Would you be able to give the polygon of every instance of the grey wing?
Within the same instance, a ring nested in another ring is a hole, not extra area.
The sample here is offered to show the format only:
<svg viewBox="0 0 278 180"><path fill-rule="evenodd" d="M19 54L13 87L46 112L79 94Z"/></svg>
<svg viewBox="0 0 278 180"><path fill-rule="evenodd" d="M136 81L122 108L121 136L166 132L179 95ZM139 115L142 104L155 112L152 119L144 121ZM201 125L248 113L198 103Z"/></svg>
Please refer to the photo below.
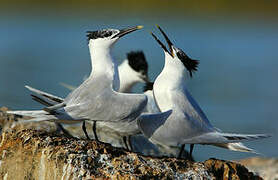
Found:
<svg viewBox="0 0 278 180"><path fill-rule="evenodd" d="M131 121L140 115L147 103L147 97L142 94L133 94L119 93L112 90L107 91L94 97L93 99L89 99L88 101L81 104L75 106L65 107L65 109L72 117L80 119L80 118L84 119L100 121Z"/></svg>
<svg viewBox="0 0 278 180"><path fill-rule="evenodd" d="M153 114L144 114L140 116L137 120L137 123L140 130L147 138L150 138L156 130L164 124L168 118L172 113L172 110L169 110L164 112Z"/></svg>
<svg viewBox="0 0 278 180"><path fill-rule="evenodd" d="M121 93L114 91L112 91L112 96L113 98L110 106L114 111L114 112L109 118L109 119L113 119L113 117L119 117L115 119L122 120L133 120L139 116L142 112L146 105L148 100L146 96L143 94L135 94Z"/></svg>
<svg viewBox="0 0 278 180"><path fill-rule="evenodd" d="M184 113L188 120L195 121L199 122L199 125L203 127L212 128L213 128L205 114L202 110L198 104L186 88L184 87L182 92L177 93L172 95L173 98L176 103L176 105L182 108Z"/></svg>

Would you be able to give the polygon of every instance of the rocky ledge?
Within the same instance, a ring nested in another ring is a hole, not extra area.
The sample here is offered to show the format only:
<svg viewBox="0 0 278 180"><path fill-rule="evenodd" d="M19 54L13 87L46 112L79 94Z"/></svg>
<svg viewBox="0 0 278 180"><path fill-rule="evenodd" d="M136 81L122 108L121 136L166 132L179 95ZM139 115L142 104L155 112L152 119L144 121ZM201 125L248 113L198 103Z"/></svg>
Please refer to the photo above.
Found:
<svg viewBox="0 0 278 180"><path fill-rule="evenodd" d="M244 166L234 162L214 159L210 159L204 162L195 162L173 158L157 158L149 157L126 151L121 148L115 148L108 144L94 141L83 140L75 138L69 138L61 135L40 130L18 128L18 126L9 127L2 131L0 142L0 179L98 179L96 178L105 179L262 179L247 170ZM13 117L2 112L0 114L0 123L5 122L10 123Z"/></svg>
<svg viewBox="0 0 278 180"><path fill-rule="evenodd" d="M241 164L248 168L248 169L256 174L257 174L264 178L262 179L269 180L277 180L278 178L278 159L274 158L256 157L252 157L250 158L244 159L237 161Z"/></svg>

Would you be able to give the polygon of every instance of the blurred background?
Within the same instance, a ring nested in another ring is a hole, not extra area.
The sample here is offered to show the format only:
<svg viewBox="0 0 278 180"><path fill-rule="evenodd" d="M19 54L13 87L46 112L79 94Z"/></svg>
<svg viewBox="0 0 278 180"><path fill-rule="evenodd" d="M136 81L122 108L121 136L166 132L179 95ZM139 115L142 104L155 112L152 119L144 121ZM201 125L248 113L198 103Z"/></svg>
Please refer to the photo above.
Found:
<svg viewBox="0 0 278 180"><path fill-rule="evenodd" d="M157 0L151 1L147 0L135 1L126 0L108 1L85 0L81 1L13 1L0 1L0 106L6 106L14 110L42 108L30 98L28 90L24 88L25 84L64 97L71 92L58 84L62 82L77 86L83 81L83 77L90 73L90 60L86 37L86 30L96 30L104 28L122 28L137 25L145 25L144 29L127 36L120 40L113 50L114 56L120 62L126 57L126 53L131 50L144 50L149 66L149 77L154 80L163 67L164 57L162 50L149 34L150 30L160 36L154 25L158 24L165 30L176 45L181 48L192 58L201 60L199 70L188 83L188 87L194 97L207 115L213 125L227 132L250 133L266 133L271 134L272 138L245 143L267 157L278 157L278 112L277 108L278 96L278 85L277 81L278 73L278 1L209 1ZM209 146L197 145L194 150L195 160L203 160L213 157L224 159L237 159L250 157L255 154L240 153ZM142 84L134 88L134 92L142 92Z"/></svg>

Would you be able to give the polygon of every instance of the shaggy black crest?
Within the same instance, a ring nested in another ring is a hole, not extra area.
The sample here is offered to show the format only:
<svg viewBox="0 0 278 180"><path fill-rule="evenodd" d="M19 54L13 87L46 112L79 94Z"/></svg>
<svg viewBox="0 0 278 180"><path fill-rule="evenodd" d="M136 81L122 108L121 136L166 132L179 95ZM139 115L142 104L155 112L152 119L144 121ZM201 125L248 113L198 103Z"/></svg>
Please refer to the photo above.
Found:
<svg viewBox="0 0 278 180"><path fill-rule="evenodd" d="M90 39L94 39L108 37L114 34L116 31L112 29L104 29L106 30L92 31L87 31L87 36L89 42Z"/></svg>
<svg viewBox="0 0 278 180"><path fill-rule="evenodd" d="M197 69L199 62L198 60L194 60L188 57L183 51L179 49L179 51L177 53L178 58L179 58L185 67L189 72L190 73L190 77L192 77L192 73L196 71L197 71Z"/></svg>
<svg viewBox="0 0 278 180"><path fill-rule="evenodd" d="M142 72L145 75L147 75L148 69L148 65L146 60L145 57L144 53L141 51L132 51L127 54L128 64L129 62L129 64L132 68L133 69L138 72Z"/></svg>
<svg viewBox="0 0 278 180"><path fill-rule="evenodd" d="M143 92L145 92L149 90L153 90L153 84L155 83L151 82L147 82L144 87L143 90Z"/></svg>

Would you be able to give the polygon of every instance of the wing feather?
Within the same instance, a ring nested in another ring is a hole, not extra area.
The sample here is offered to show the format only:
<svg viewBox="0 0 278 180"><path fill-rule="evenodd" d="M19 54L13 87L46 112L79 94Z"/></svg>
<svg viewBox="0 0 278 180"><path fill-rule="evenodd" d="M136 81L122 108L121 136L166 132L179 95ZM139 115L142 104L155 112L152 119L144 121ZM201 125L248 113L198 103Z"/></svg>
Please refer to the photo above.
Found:
<svg viewBox="0 0 278 180"><path fill-rule="evenodd" d="M77 119L84 118L89 120L102 121L131 121L140 115L147 103L147 97L143 94L135 94L119 93L112 90L104 90L102 93L97 95L93 98L79 104L65 107L65 111L69 113L72 117Z"/></svg>
<svg viewBox="0 0 278 180"><path fill-rule="evenodd" d="M148 138L150 138L157 129L163 125L168 118L172 113L172 110L169 110L164 112L153 114L144 114L139 117L137 121L138 126L142 133Z"/></svg>

